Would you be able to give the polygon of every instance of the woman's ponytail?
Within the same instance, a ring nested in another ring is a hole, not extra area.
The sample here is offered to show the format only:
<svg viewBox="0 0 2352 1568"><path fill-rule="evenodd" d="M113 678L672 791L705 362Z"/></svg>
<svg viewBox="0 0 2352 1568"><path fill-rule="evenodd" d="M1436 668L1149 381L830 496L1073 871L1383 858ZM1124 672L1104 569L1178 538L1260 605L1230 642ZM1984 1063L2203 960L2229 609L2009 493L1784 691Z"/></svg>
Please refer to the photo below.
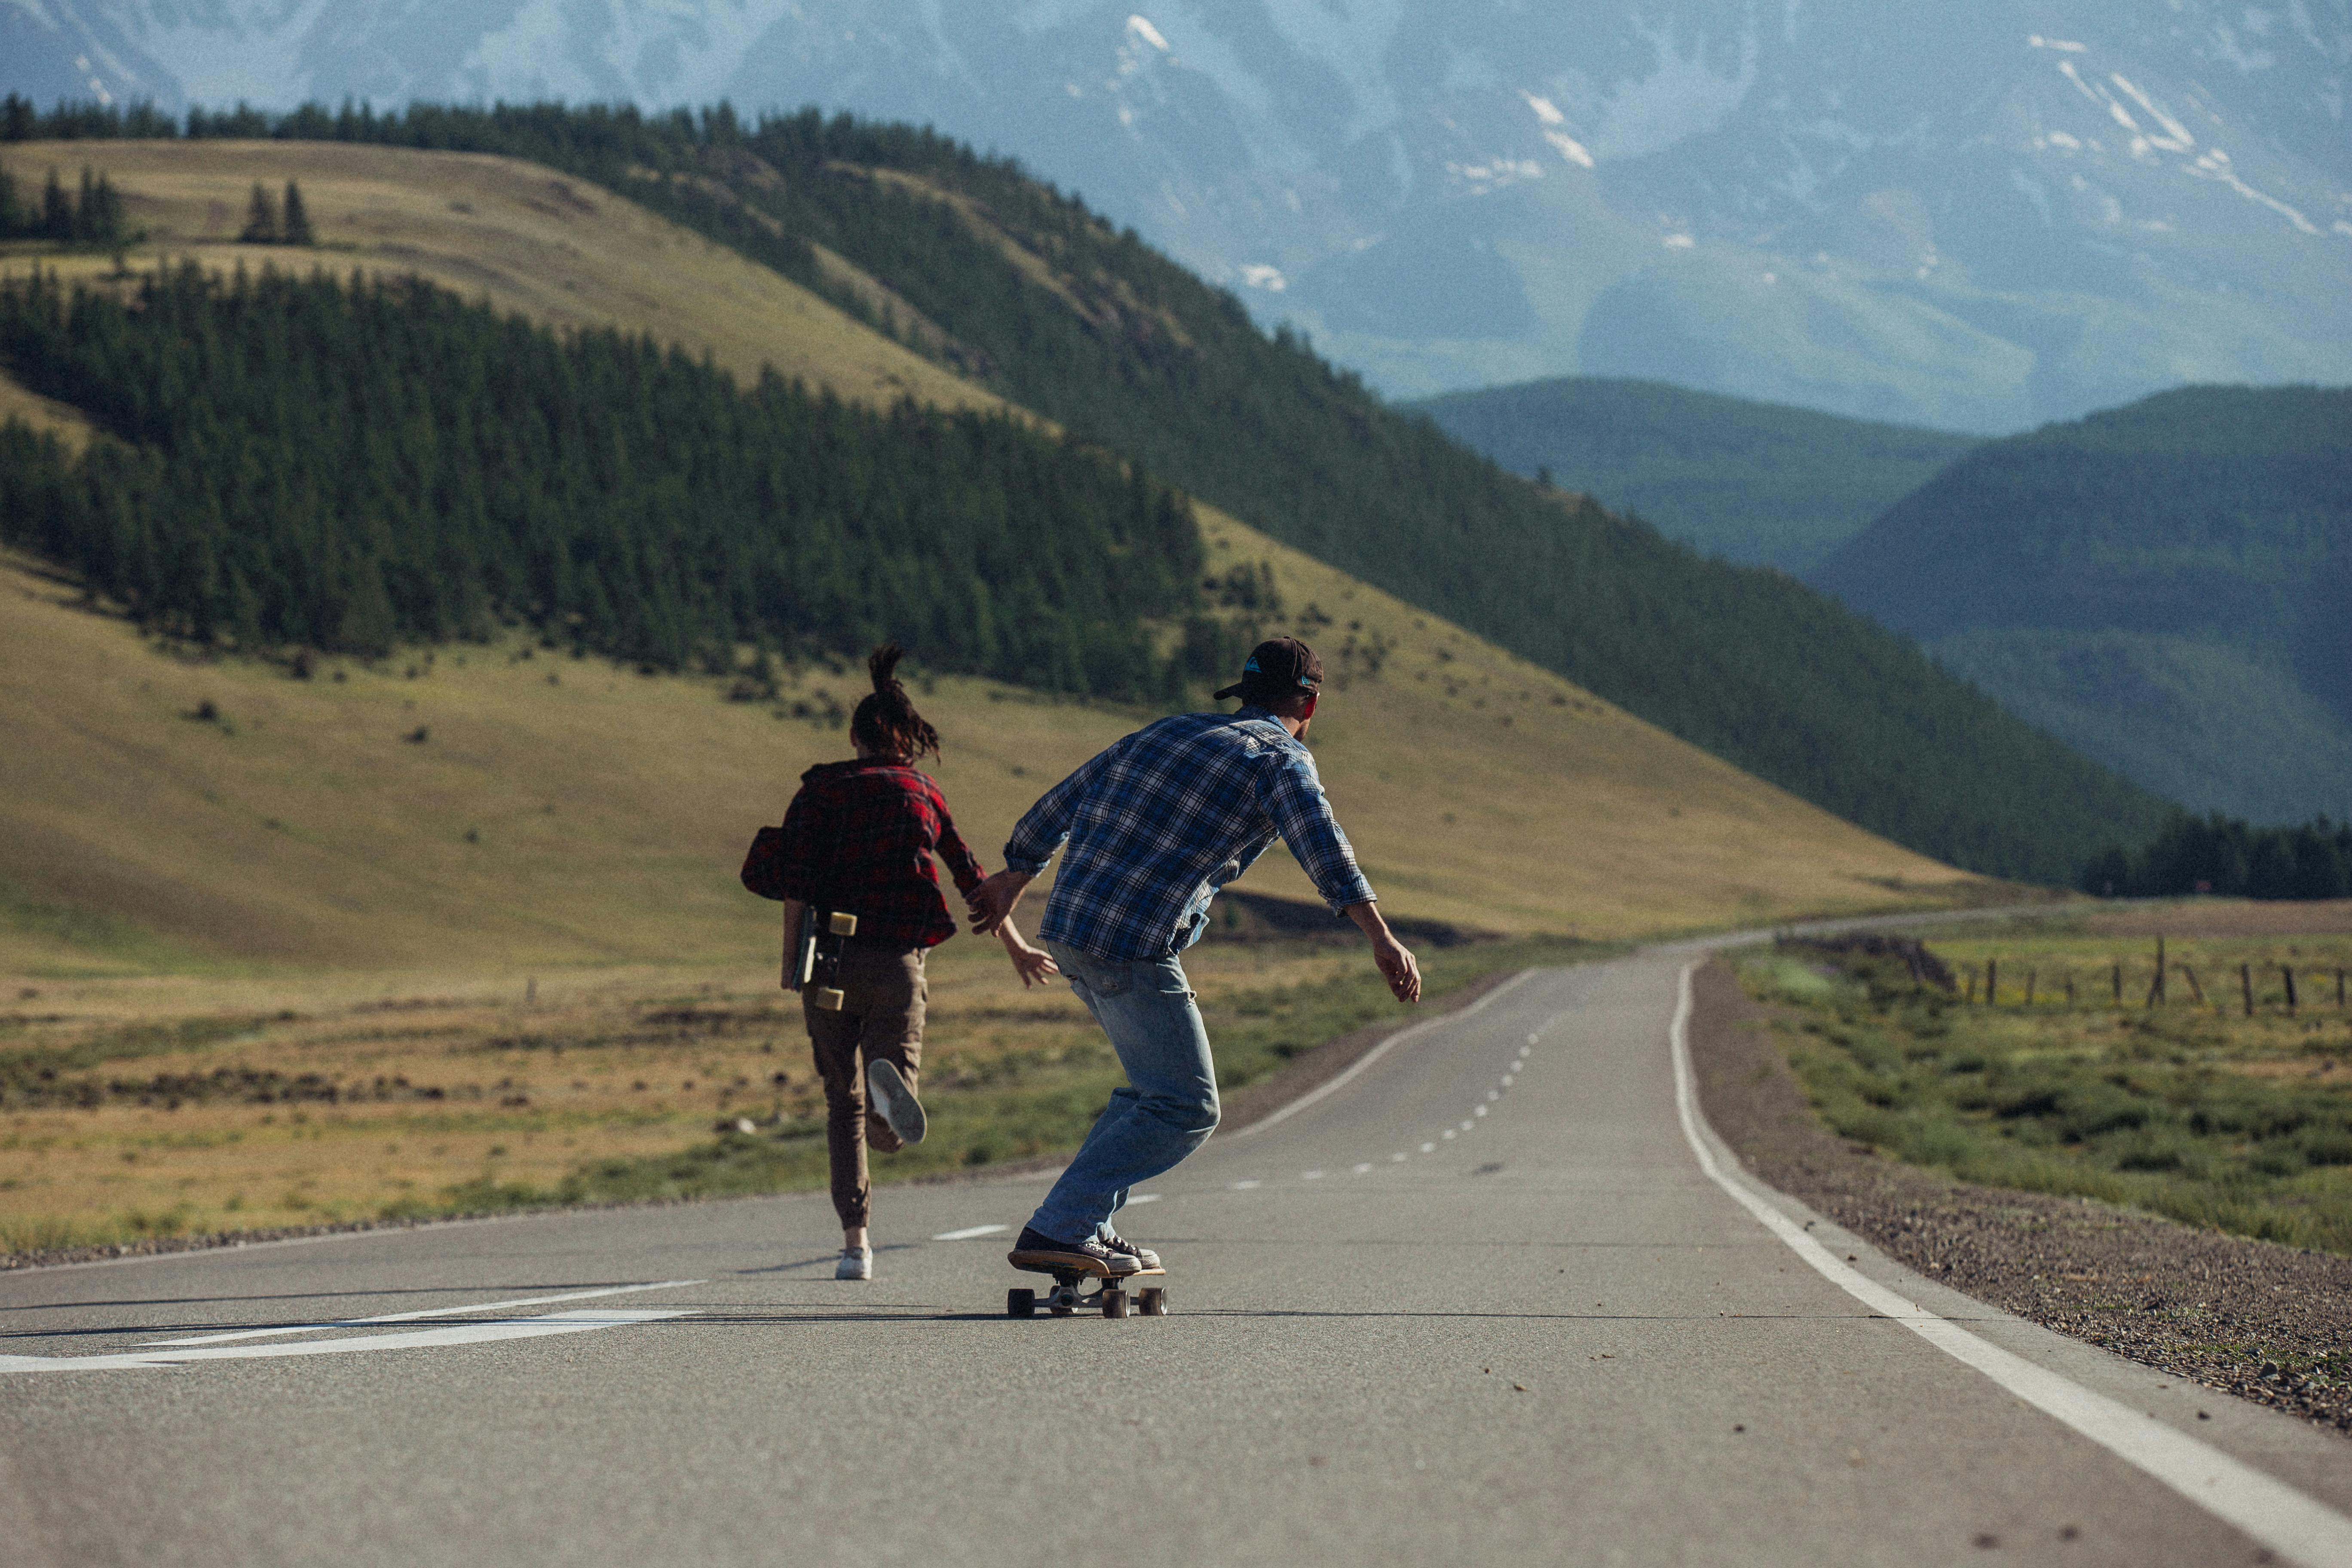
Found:
<svg viewBox="0 0 2352 1568"><path fill-rule="evenodd" d="M940 757L940 739L936 729L920 716L895 671L904 651L893 642L876 648L867 660L874 693L861 700L854 712L851 727L852 740L874 753L896 756L912 763L925 755Z"/></svg>

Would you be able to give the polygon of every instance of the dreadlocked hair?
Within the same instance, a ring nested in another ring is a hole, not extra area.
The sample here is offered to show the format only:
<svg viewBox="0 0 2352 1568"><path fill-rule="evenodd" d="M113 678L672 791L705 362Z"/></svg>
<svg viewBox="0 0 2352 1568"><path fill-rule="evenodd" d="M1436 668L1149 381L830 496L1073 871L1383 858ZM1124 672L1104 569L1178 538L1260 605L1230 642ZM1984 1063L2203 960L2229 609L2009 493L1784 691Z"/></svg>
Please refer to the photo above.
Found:
<svg viewBox="0 0 2352 1568"><path fill-rule="evenodd" d="M940 755L939 733L916 710L903 683L894 675L904 651L894 642L875 649L867 662L874 691L860 700L854 712L851 726L852 740L875 753L897 756L911 763L928 754L937 759Z"/></svg>

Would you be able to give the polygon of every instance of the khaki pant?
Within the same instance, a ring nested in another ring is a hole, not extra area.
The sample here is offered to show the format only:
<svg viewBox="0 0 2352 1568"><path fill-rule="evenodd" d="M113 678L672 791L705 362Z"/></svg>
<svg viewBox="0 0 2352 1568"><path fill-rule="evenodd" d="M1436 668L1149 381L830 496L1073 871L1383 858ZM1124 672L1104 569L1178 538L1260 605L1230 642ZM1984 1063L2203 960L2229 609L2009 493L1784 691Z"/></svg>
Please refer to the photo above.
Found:
<svg viewBox="0 0 2352 1568"><path fill-rule="evenodd" d="M845 995L840 1011L821 1010L814 1005L815 986L803 993L803 1011L827 1104L827 1132L831 1194L844 1229L866 1226L871 1204L866 1150L869 1140L878 1152L895 1152L902 1146L884 1121L867 1110L865 1068L874 1059L891 1060L911 1090L917 1087L928 992L922 950L896 953L850 948L840 960L838 986Z"/></svg>

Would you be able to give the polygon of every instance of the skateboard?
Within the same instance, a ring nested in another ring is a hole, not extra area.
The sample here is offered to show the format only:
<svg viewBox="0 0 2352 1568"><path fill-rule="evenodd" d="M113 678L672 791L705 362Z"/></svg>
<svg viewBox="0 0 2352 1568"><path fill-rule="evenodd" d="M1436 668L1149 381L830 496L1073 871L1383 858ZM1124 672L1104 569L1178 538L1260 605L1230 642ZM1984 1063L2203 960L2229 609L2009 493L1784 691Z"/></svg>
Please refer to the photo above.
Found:
<svg viewBox="0 0 2352 1568"><path fill-rule="evenodd" d="M1166 1316L1168 1310L1166 1289L1157 1286L1145 1287L1131 1297L1125 1288L1127 1280L1165 1277L1165 1268L1148 1268L1130 1274L1112 1276L1097 1266L1082 1267L1041 1264L1013 1265L1027 1271L1051 1274L1056 1283L1047 1291L1015 1287L1008 1291L1007 1314L1015 1318L1033 1317L1042 1305L1055 1317L1098 1310L1104 1317L1123 1319L1134 1312L1146 1316ZM1083 1282L1090 1279L1101 1281L1093 1290L1082 1290Z"/></svg>

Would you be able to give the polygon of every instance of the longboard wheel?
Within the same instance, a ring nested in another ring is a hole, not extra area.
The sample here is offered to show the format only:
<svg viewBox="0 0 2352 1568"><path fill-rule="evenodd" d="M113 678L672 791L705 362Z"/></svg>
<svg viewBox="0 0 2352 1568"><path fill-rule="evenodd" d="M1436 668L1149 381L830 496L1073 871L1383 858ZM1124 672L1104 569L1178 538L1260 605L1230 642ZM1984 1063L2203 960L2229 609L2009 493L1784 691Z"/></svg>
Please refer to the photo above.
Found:
<svg viewBox="0 0 2352 1568"><path fill-rule="evenodd" d="M1107 1289L1101 1292L1103 1315L1107 1318L1124 1319L1129 1316L1129 1299L1125 1290Z"/></svg>
<svg viewBox="0 0 2352 1568"><path fill-rule="evenodd" d="M1167 1312L1167 1294L1164 1288L1146 1288L1138 1294L1137 1304L1142 1315L1150 1316L1165 1316Z"/></svg>
<svg viewBox="0 0 2352 1568"><path fill-rule="evenodd" d="M1036 1303L1035 1293L1033 1289L1016 1288L1008 1290L1007 1304L1008 1316L1015 1318L1028 1318L1034 1316Z"/></svg>

